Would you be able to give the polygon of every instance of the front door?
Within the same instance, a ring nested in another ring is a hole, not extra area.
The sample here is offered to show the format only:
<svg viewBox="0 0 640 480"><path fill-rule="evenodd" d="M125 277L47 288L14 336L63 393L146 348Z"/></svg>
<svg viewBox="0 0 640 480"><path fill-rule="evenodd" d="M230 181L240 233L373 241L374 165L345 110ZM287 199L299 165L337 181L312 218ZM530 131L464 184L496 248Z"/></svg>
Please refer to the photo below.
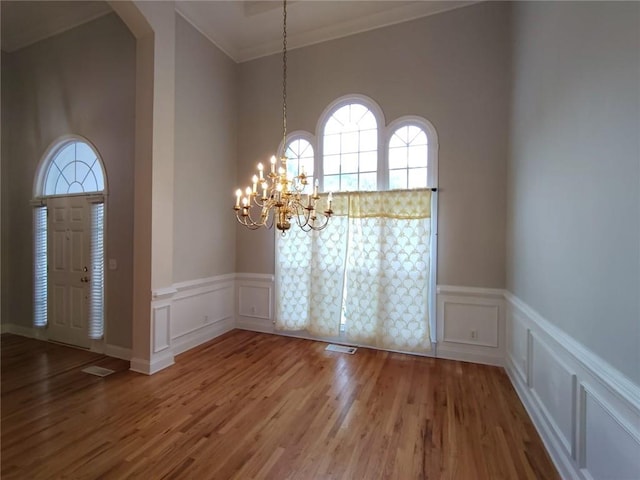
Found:
<svg viewBox="0 0 640 480"><path fill-rule="evenodd" d="M51 340L86 348L90 346L88 327L90 283L90 218L91 212L89 204L83 196L53 197L47 201L48 212L48 249L49 321L48 336Z"/></svg>

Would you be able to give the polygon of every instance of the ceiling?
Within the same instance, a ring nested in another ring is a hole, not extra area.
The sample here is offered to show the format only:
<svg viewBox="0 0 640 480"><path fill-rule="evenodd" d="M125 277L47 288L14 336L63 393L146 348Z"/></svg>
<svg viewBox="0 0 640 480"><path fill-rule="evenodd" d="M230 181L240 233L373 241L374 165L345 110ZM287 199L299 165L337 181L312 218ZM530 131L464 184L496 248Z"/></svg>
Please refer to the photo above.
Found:
<svg viewBox="0 0 640 480"><path fill-rule="evenodd" d="M476 2L467 0L419 1L390 0L289 0L287 7L288 48L295 48L345 36L461 7ZM178 0L175 10L235 61L241 62L278 52L282 49L282 2L267 0L256 1L226 0L193 1ZM0 4L2 21L1 38L2 50L11 52L109 13L111 9L105 1L14 1L3 0Z"/></svg>

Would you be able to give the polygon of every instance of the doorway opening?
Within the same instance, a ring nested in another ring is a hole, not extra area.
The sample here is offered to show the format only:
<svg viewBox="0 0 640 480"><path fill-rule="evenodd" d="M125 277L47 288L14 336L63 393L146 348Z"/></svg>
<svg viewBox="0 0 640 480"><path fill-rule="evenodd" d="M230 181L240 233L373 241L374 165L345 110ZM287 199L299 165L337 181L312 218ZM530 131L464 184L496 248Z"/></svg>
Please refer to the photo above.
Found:
<svg viewBox="0 0 640 480"><path fill-rule="evenodd" d="M85 138L73 135L60 138L47 149L37 170L34 188L34 311L33 326L46 330L45 339L89 349L104 337L104 310L105 300L104 263L106 176L102 160L95 147Z"/></svg>

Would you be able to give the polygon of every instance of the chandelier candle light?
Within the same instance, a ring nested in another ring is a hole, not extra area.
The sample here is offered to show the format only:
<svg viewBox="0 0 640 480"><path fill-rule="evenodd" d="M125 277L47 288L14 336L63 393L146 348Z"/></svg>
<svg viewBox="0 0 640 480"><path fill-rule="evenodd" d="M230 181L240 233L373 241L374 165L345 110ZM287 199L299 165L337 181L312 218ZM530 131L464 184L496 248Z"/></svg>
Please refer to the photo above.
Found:
<svg viewBox="0 0 640 480"><path fill-rule="evenodd" d="M279 166L275 156L270 157L270 173L265 173L263 163L257 165L258 175L252 175L252 186L247 186L244 192L239 188L236 192L236 200L234 208L238 222L251 229L257 229L261 227L271 228L275 222L277 229L281 231L283 235L289 230L293 219L303 231L321 230L327 226L329 219L332 215L332 193L328 194L325 210L318 216L318 201L320 197L318 191L318 180L316 179L312 193L303 194L308 182L308 178L302 166L297 176L288 173L286 151L281 158ZM286 114L287 60L286 0L283 0L283 148L286 148L287 119Z"/></svg>

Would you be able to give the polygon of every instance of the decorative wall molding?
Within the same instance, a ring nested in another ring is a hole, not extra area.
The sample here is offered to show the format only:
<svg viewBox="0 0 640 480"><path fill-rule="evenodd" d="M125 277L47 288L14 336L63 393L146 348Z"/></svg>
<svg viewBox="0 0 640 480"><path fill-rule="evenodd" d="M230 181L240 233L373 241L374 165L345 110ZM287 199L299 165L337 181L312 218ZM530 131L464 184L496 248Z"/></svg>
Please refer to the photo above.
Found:
<svg viewBox="0 0 640 480"><path fill-rule="evenodd" d="M133 359L131 369L144 373L151 374L173 364L173 357L212 339L235 328L235 274L225 274L217 276L180 282L153 292L152 309L152 357L149 361Z"/></svg>
<svg viewBox="0 0 640 480"><path fill-rule="evenodd" d="M557 327L542 317L529 306L509 292L504 292L507 308L506 320L507 346L505 363L507 372L562 477L584 480L599 479L640 479L640 389L622 374Z"/></svg>
<svg viewBox="0 0 640 480"><path fill-rule="evenodd" d="M236 275L236 289L237 293L236 304L236 327L242 329L257 331L265 333L275 333L274 323L275 279L274 275L241 273Z"/></svg>
<svg viewBox="0 0 640 480"><path fill-rule="evenodd" d="M172 286L170 287L155 289L152 292L152 298L157 299L163 298L165 297L169 297L176 293L177 293L177 289Z"/></svg>
<svg viewBox="0 0 640 480"><path fill-rule="evenodd" d="M163 300L162 304L156 304L152 306L152 353L156 354L170 347L170 333L171 311L171 304Z"/></svg>
<svg viewBox="0 0 640 480"><path fill-rule="evenodd" d="M436 356L442 358L503 366L505 343L504 296L503 290L482 288L439 285L437 289L436 302L437 321L436 326L437 339Z"/></svg>

